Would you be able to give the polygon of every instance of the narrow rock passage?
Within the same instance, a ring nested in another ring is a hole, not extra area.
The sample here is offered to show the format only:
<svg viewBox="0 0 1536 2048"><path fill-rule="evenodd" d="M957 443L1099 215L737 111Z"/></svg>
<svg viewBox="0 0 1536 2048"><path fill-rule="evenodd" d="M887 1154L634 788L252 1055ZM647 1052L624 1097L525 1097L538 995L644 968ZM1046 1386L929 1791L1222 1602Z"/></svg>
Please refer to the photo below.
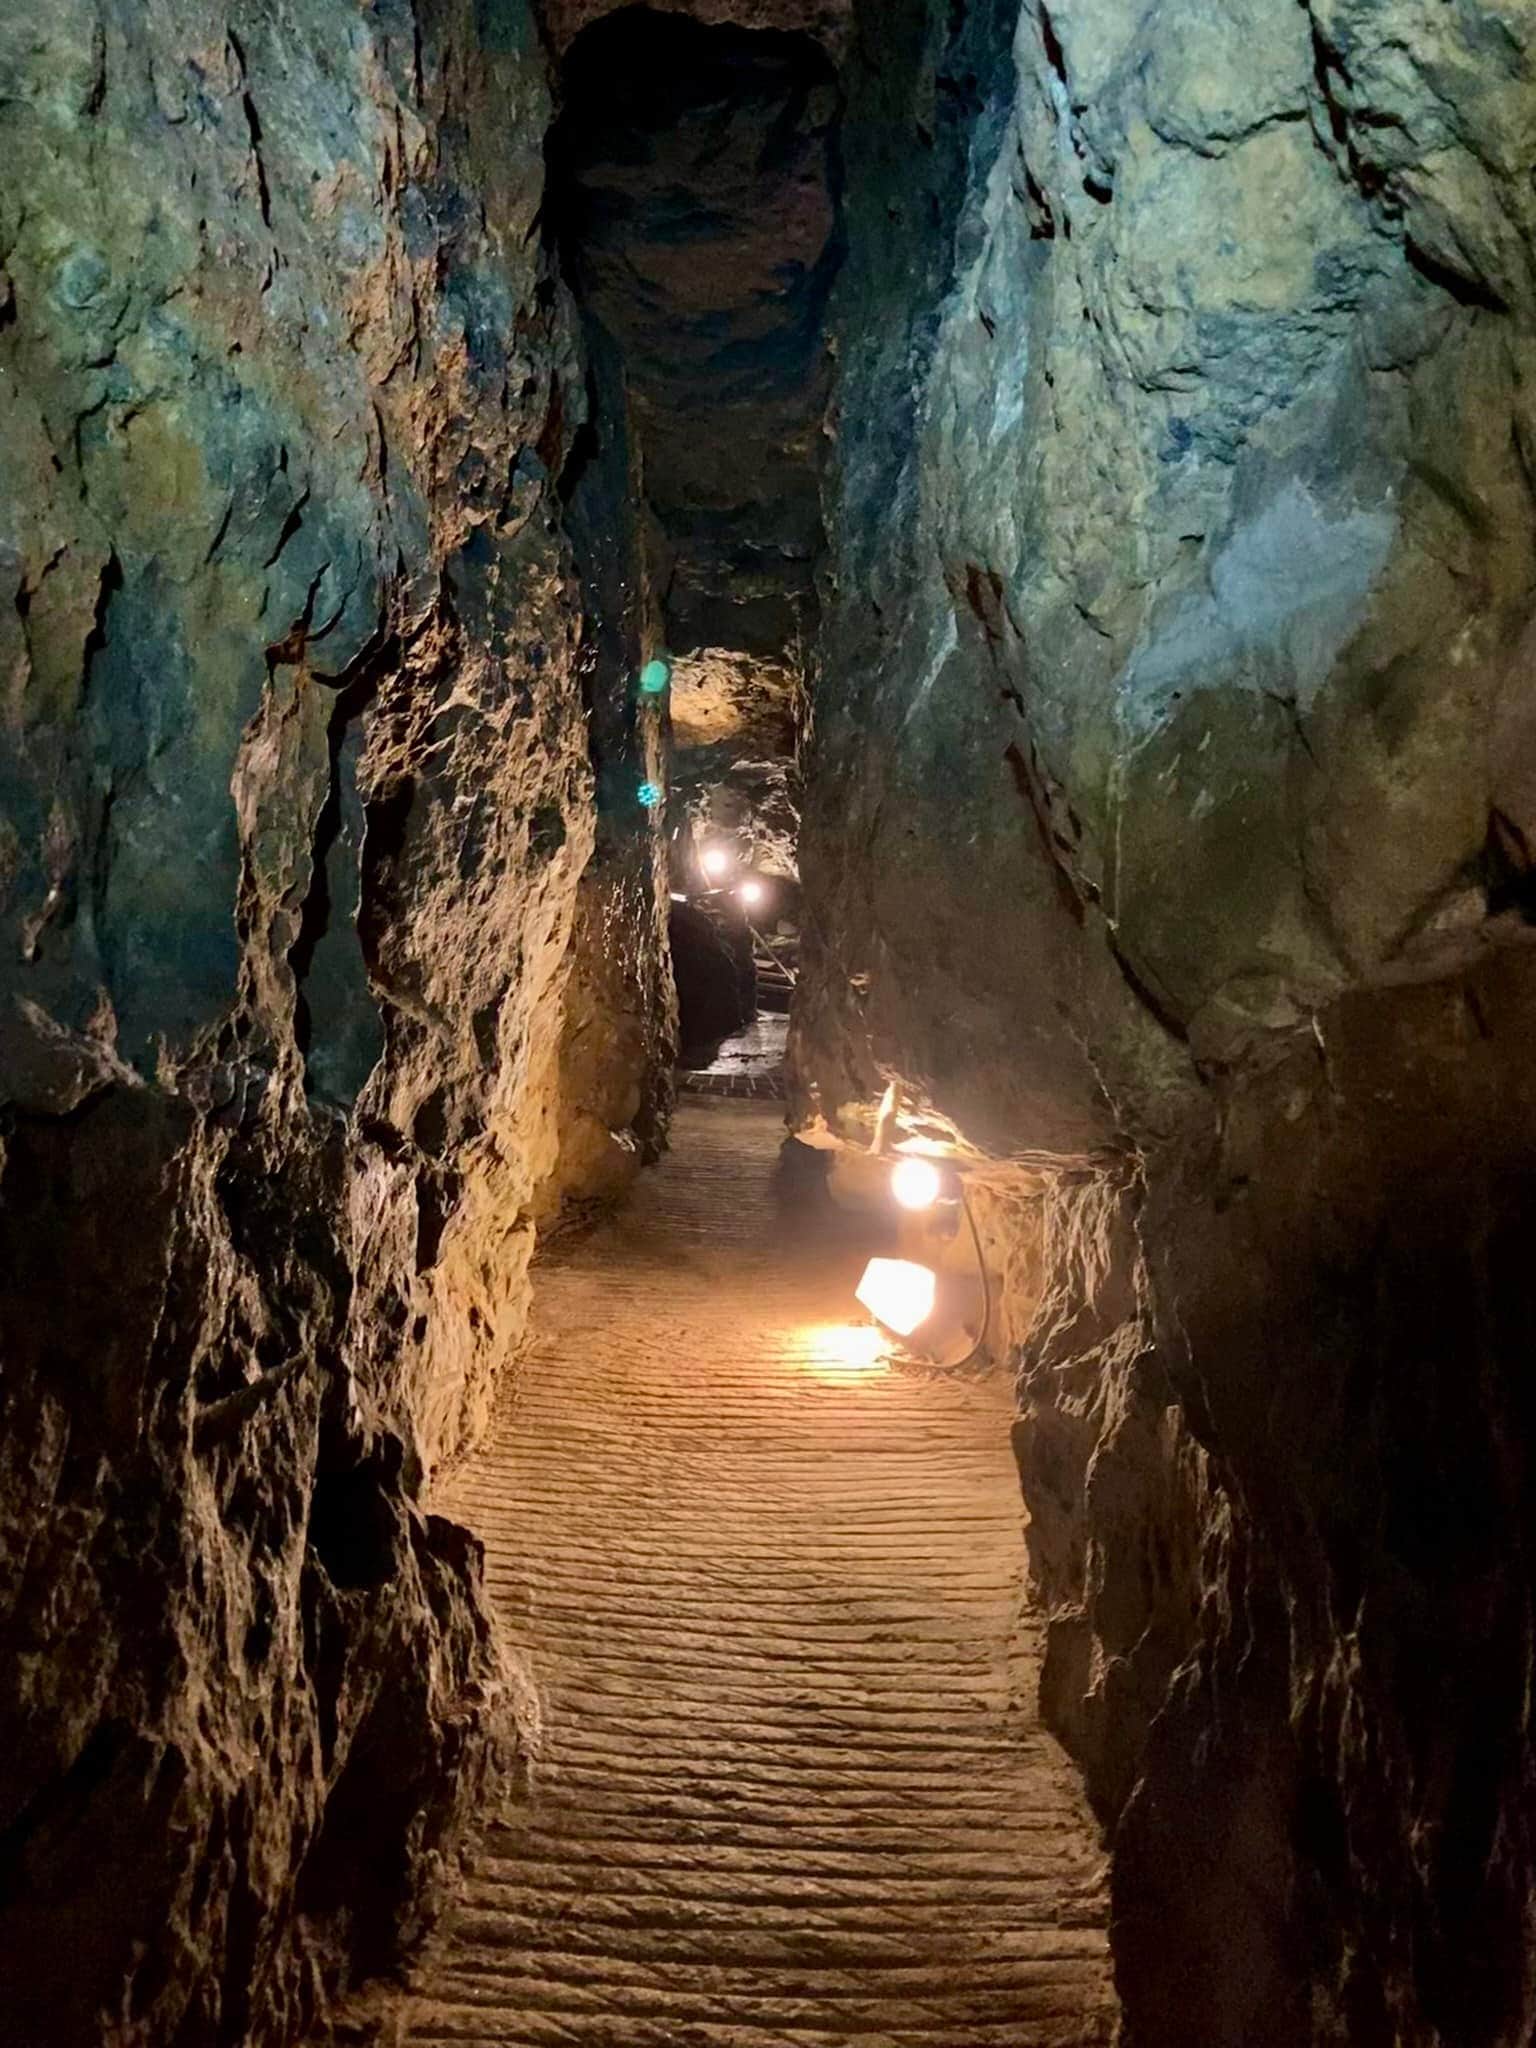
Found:
<svg viewBox="0 0 1536 2048"><path fill-rule="evenodd" d="M1007 1380L930 1376L893 1366L850 1320L852 1275L822 1222L798 1231L776 1211L771 1179L782 1126L772 1106L716 1101L682 1109L671 1155L624 1213L540 1275L537 1348L486 1452L458 1478L447 1506L482 1534L500 1618L537 1691L542 1724L527 1787L485 1825L463 1902L421 1973L408 2038L538 2048L887 2048L1076 2048L1110 2041L1115 2030L1092 1836L1069 1772L1033 1717L1034 1641L1021 1619L1024 1561Z"/></svg>

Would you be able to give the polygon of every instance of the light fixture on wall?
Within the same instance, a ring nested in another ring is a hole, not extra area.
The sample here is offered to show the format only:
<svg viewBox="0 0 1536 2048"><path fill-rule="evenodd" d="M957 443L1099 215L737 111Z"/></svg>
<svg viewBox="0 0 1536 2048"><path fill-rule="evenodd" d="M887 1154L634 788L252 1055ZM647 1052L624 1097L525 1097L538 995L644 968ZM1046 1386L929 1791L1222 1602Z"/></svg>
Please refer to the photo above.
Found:
<svg viewBox="0 0 1536 2048"><path fill-rule="evenodd" d="M741 884L738 894L743 906L750 910L761 906L766 899L766 890L763 882L750 878Z"/></svg>
<svg viewBox="0 0 1536 2048"><path fill-rule="evenodd" d="M899 1337L911 1337L933 1314L937 1293L937 1276L932 1269L913 1261L873 1257L867 1264L855 1296L876 1320Z"/></svg>
<svg viewBox="0 0 1536 2048"><path fill-rule="evenodd" d="M855 1296L881 1326L950 1368L967 1365L983 1351L992 1319L991 1282L977 1225L965 1188L963 1164L950 1152L937 1156L917 1139L895 1140L901 1121L901 1091L894 1081L887 1087L877 1112L870 1153L891 1163L886 1186L891 1199L906 1218L900 1233L905 1247L922 1252L933 1246L936 1256L934 1266L915 1258L870 1258ZM951 1270L941 1289L940 1270L948 1267L946 1247L964 1222L974 1255L981 1314L974 1339L968 1336L969 1315L955 1303L955 1276ZM967 1348L961 1358L940 1361L937 1349L955 1327L967 1329Z"/></svg>
<svg viewBox="0 0 1536 2048"><path fill-rule="evenodd" d="M715 844L706 847L700 855L700 865L707 878L718 881L729 873L734 863L734 857L729 848L723 845Z"/></svg>
<svg viewBox="0 0 1536 2048"><path fill-rule="evenodd" d="M898 1205L909 1211L918 1212L932 1208L945 1190L945 1177L934 1161L918 1154L900 1158L893 1168L890 1179L891 1192Z"/></svg>

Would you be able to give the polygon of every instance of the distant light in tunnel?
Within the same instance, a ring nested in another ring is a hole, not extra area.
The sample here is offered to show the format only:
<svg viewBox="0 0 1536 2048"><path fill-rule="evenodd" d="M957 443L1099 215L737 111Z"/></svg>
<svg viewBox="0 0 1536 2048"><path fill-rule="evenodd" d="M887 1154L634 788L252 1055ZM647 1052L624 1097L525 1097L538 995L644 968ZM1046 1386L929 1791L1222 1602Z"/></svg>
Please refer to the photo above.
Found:
<svg viewBox="0 0 1536 2048"><path fill-rule="evenodd" d="M658 695L666 692L671 676L671 667L666 659L658 657L647 662L640 672L640 688L643 694Z"/></svg>
<svg viewBox="0 0 1536 2048"><path fill-rule="evenodd" d="M764 885L755 879L749 879L741 884L738 894L743 905L749 909L758 907L765 901L766 893Z"/></svg>
<svg viewBox="0 0 1536 2048"><path fill-rule="evenodd" d="M931 1160L920 1157L908 1157L900 1160L893 1169L890 1180L891 1193L900 1206L911 1211L921 1211L932 1207L943 1190L943 1175Z"/></svg>
<svg viewBox="0 0 1536 2048"><path fill-rule="evenodd" d="M719 879L729 872L733 864L733 856L728 848L719 845L707 847L700 856L700 864L706 876L712 879Z"/></svg>
<svg viewBox="0 0 1536 2048"><path fill-rule="evenodd" d="M933 1314L936 1297L936 1276L931 1269L911 1261L876 1258L869 1260L855 1296L882 1325L901 1336L910 1336Z"/></svg>
<svg viewBox="0 0 1536 2048"><path fill-rule="evenodd" d="M639 802L647 808L653 810L660 807L664 799L664 791L658 783L647 780L640 785L637 793Z"/></svg>

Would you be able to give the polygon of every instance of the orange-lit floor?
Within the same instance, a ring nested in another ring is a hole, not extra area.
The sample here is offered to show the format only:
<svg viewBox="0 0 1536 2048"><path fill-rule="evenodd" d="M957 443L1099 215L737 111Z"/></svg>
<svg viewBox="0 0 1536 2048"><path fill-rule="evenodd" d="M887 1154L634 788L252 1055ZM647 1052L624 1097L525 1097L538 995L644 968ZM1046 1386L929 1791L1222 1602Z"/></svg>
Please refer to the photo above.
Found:
<svg viewBox="0 0 1536 2048"><path fill-rule="evenodd" d="M621 1215L539 1274L539 1344L489 1446L445 1503L485 1538L493 1596L539 1711L529 1785L485 1825L464 1902L423 1968L405 2038L535 2048L1080 2048L1114 2033L1093 1839L1067 1768L1033 1719L1034 1667L1007 1381L903 1370L854 1320L850 1261L823 1224L785 1226L771 1196L780 1114L769 1106L704 1101L680 1112L672 1154Z"/></svg>

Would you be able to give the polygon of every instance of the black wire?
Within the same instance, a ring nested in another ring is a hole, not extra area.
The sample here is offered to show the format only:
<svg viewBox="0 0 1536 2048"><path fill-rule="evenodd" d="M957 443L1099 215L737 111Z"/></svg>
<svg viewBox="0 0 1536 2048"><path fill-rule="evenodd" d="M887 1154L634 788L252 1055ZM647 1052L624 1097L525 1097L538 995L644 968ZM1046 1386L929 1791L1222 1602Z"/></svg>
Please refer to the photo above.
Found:
<svg viewBox="0 0 1536 2048"><path fill-rule="evenodd" d="M951 1361L936 1361L943 1370L960 1370L972 1363L978 1356L987 1342L992 1316L992 1298L989 1276L977 1226L962 1181L959 1187L959 1200L968 1225L975 1254L982 1292L983 1312L980 1330L970 1348L961 1358Z"/></svg>

